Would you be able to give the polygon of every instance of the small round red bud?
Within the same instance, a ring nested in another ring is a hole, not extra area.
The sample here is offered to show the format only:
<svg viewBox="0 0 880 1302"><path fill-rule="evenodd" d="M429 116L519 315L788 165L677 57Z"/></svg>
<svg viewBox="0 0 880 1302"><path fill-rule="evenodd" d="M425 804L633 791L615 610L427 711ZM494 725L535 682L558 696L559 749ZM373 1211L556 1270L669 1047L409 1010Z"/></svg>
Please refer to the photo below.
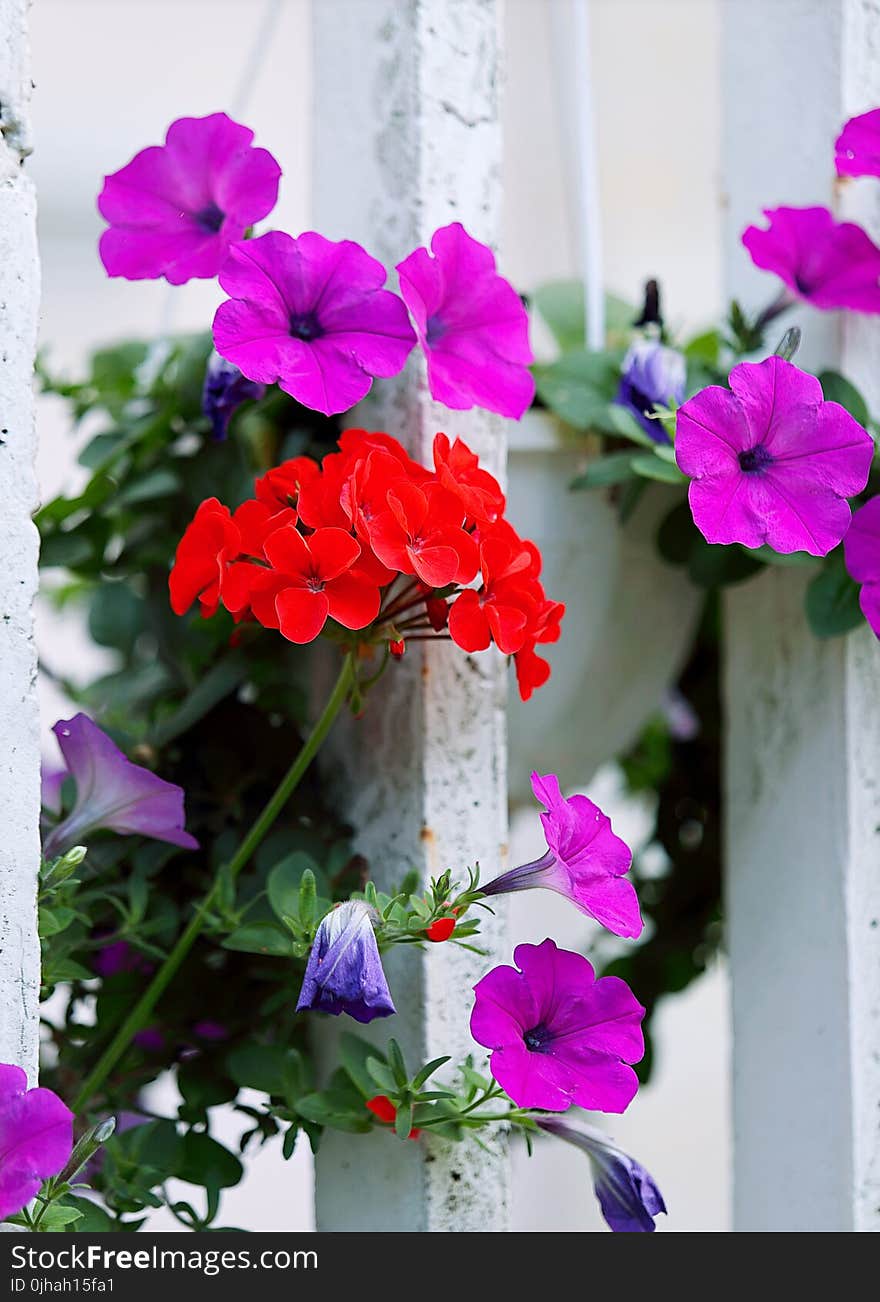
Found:
<svg viewBox="0 0 880 1302"><path fill-rule="evenodd" d="M404 639L389 640L389 650L392 657L399 660L403 657L405 650L405 643Z"/></svg>
<svg viewBox="0 0 880 1302"><path fill-rule="evenodd" d="M438 943L446 941L450 938L453 933L456 924L456 920L452 917L436 919L426 930L427 938L433 942Z"/></svg>

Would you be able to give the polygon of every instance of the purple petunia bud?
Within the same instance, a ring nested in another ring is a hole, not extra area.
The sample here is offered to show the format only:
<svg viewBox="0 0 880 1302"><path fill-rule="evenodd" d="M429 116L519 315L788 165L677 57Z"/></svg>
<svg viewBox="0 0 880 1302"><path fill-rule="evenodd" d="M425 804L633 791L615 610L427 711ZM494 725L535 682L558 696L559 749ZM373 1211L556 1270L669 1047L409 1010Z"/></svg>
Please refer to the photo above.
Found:
<svg viewBox="0 0 880 1302"><path fill-rule="evenodd" d="M266 386L251 380L244 376L237 366L213 351L207 363L202 395L202 412L211 422L213 438L220 441L227 437L229 424L236 410L247 400L259 401L266 394Z"/></svg>
<svg viewBox="0 0 880 1302"><path fill-rule="evenodd" d="M376 911L363 901L345 902L332 910L321 920L310 954L297 1006L297 1011L312 1009L336 1015L344 1012L361 1023L367 1023L375 1018L388 1016L396 1012L382 967L373 925Z"/></svg>
<svg viewBox="0 0 880 1302"><path fill-rule="evenodd" d="M639 423L656 442L669 442L668 438L660 422L651 415L660 407L666 407L672 402L679 404L684 401L686 386L686 363L683 355L655 340L639 340L631 346L623 362L619 388L615 400L616 404L625 407L635 416Z"/></svg>
<svg viewBox="0 0 880 1302"><path fill-rule="evenodd" d="M654 1232L654 1216L666 1212L664 1200L653 1178L640 1163L614 1146L602 1132L592 1127L578 1130L552 1118L542 1118L537 1121L540 1128L574 1145L587 1154L591 1164L595 1192L604 1218L614 1232Z"/></svg>

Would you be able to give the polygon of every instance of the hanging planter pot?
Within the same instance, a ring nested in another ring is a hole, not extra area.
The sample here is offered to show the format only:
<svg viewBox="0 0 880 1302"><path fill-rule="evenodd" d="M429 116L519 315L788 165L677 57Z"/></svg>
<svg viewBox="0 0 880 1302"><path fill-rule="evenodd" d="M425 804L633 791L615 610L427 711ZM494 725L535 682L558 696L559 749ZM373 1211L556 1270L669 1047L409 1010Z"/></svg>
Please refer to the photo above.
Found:
<svg viewBox="0 0 880 1302"><path fill-rule="evenodd" d="M535 540L544 558L543 580L548 593L564 593L567 607L560 642L538 649L552 664L552 678L525 704L520 701L512 676L508 711L510 795L514 803L530 799L529 772L534 769L560 772L568 785L587 782L598 767L630 746L682 667L699 615L702 595L682 571L665 563L656 550L655 535L660 521L669 509L669 488L651 484L623 528L615 508L603 491L570 492L570 483L584 467L584 443L551 414L535 408L509 430L508 497L510 514L522 536Z"/></svg>

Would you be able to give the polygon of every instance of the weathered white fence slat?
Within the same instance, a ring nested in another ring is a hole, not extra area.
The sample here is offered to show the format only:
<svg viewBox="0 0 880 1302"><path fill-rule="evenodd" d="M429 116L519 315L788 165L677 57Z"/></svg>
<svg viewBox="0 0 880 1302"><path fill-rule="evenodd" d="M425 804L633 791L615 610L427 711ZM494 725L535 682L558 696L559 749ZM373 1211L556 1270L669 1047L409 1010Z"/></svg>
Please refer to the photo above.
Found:
<svg viewBox="0 0 880 1302"><path fill-rule="evenodd" d="M460 219L475 237L496 244L500 217L499 0L320 0L313 6L314 46L313 210L316 228L331 238L354 237L390 267L429 238L436 227ZM377 879L391 883L414 865L426 876L479 859L488 870L501 862L506 836L504 669L490 654L470 659L455 647L411 647L372 696L364 720L345 731L336 756L346 766L348 810ZM507 1158L502 1146L490 1155L472 1145L397 1144L386 1134L360 1140L327 1137L318 1157L317 1222L322 1230L497 1231L507 1226ZM459 1060L474 1048L468 1033L471 988L487 964L447 943L419 957L409 950L388 966L391 985L413 1013L373 1027L377 1040L400 1035L414 1061L449 1053ZM398 435L429 465L432 438L439 429L462 436L498 475L504 468L504 423L483 414L466 413L448 428L449 414L431 404L415 357L395 392L368 417ZM493 922L488 940L505 957L501 925Z"/></svg>
<svg viewBox="0 0 880 1302"><path fill-rule="evenodd" d="M37 535L30 518L36 505L34 412L32 388L39 294L39 271L35 227L36 204L33 188L22 166L31 146L28 117L31 86L27 28L28 0L0 0L0 505L0 793L0 1061L22 1065L34 1079L37 1067L39 967L35 901L39 850L39 725L35 690L36 664L31 609L36 589Z"/></svg>
<svg viewBox="0 0 880 1302"><path fill-rule="evenodd" d="M880 649L866 627L845 639L820 644L806 628L797 571L773 569L759 581L731 591L725 608L728 651L726 670L729 883L728 902L734 1001L735 1221L737 1230L880 1230ZM738 237L764 206L828 204L880 234L880 180L835 184L832 142L846 117L880 104L880 3L869 0L725 0L723 37L727 287L754 309L773 294L773 278L752 270ZM875 318L847 319L805 311L799 317L805 336L803 359L843 370L880 411L880 325Z"/></svg>

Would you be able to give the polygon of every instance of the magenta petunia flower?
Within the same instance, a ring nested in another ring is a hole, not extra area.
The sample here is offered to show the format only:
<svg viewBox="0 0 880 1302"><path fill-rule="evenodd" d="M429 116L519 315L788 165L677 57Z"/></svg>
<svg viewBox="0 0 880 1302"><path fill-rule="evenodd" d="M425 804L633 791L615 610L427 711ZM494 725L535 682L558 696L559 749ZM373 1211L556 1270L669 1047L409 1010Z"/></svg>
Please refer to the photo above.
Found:
<svg viewBox="0 0 880 1302"><path fill-rule="evenodd" d="M266 216L276 204L281 169L267 150L252 147L253 132L220 112L201 118L181 118L170 125L164 145L144 149L119 171L107 177L97 203L100 212L110 225L100 239L99 254L108 274L134 280L164 277L172 284L182 284L193 278L212 278L218 273L232 244L242 239L248 227Z"/></svg>
<svg viewBox="0 0 880 1302"><path fill-rule="evenodd" d="M692 397L678 410L675 450L678 467L692 479L688 496L695 525L710 543L739 543L752 549L766 544L779 553L803 552L822 557L841 541L852 517L846 500L864 489L875 449L871 437L840 404L824 400L819 381L776 355L760 363L741 363L729 374L730 389L712 385Z"/></svg>
<svg viewBox="0 0 880 1302"><path fill-rule="evenodd" d="M45 1088L27 1089L27 1074L18 1066L2 1064L0 1068L0 1220L15 1214L23 1209L38 1192L43 1181L61 1172L71 1155L73 1143L73 1115L57 1095Z"/></svg>
<svg viewBox="0 0 880 1302"><path fill-rule="evenodd" d="M880 496L875 496L854 514L852 523L844 539L844 551L847 570L854 581L861 585L860 606L867 621L876 636L880 639Z"/></svg>
<svg viewBox="0 0 880 1302"><path fill-rule="evenodd" d="M842 176L880 176L880 109L875 108L851 119L845 124L835 143L837 173Z"/></svg>
<svg viewBox="0 0 880 1302"><path fill-rule="evenodd" d="M613 833L609 818L584 795L576 795L567 799L562 796L558 778L552 774L542 776L535 772L530 776L535 797L547 807L541 818L548 847L546 854L537 860L509 870L480 888L488 896L535 888L550 889L569 898L581 911L593 917L617 935L632 938L639 936L643 926L634 885L624 877L631 866L632 854L626 843Z"/></svg>
<svg viewBox="0 0 880 1302"><path fill-rule="evenodd" d="M279 231L235 247L220 274L220 284L231 297L218 308L213 324L215 348L251 380L264 384L275 383L305 406L329 415L348 410L368 393L374 377L392 377L402 369L415 341L403 302L384 288L386 270L359 245L350 241L333 242L311 231L294 238Z"/></svg>
<svg viewBox="0 0 880 1302"><path fill-rule="evenodd" d="M69 772L76 784L76 799L72 809L65 819L52 829L44 844L44 856L49 859L82 842L93 829L108 829L123 835L139 834L189 849L198 849L198 842L184 830L184 794L181 788L128 760L105 733L86 715L79 713L69 720L59 721L53 728Z"/></svg>
<svg viewBox="0 0 880 1302"><path fill-rule="evenodd" d="M580 954L558 948L549 938L539 945L520 944L513 953L518 969L503 965L492 969L475 987L476 998L470 1025L474 1040L492 1050L489 1064L493 1077L519 1107L564 1111L574 1103L588 1109L619 1113L625 1110L637 1091L638 1079L630 1064L640 1061L644 1051L641 1023L645 1011L622 979L611 976L596 979L592 965Z"/></svg>
<svg viewBox="0 0 880 1302"><path fill-rule="evenodd" d="M533 359L528 336L528 316L522 301L511 285L497 273L495 259L490 249L469 236L460 222L436 230L431 241L431 252L420 247L398 265L401 293L412 315L427 362L428 382L432 397L454 410L465 410L477 406L518 420L533 401L535 385L528 367Z"/></svg>
<svg viewBox="0 0 880 1302"><path fill-rule="evenodd" d="M779 276L792 293L820 309L846 309L866 313L880 313L880 250L861 227L849 222L837 223L829 210L823 207L802 208L781 207L763 210L769 222L769 229L749 226L741 239L756 266Z"/></svg>

